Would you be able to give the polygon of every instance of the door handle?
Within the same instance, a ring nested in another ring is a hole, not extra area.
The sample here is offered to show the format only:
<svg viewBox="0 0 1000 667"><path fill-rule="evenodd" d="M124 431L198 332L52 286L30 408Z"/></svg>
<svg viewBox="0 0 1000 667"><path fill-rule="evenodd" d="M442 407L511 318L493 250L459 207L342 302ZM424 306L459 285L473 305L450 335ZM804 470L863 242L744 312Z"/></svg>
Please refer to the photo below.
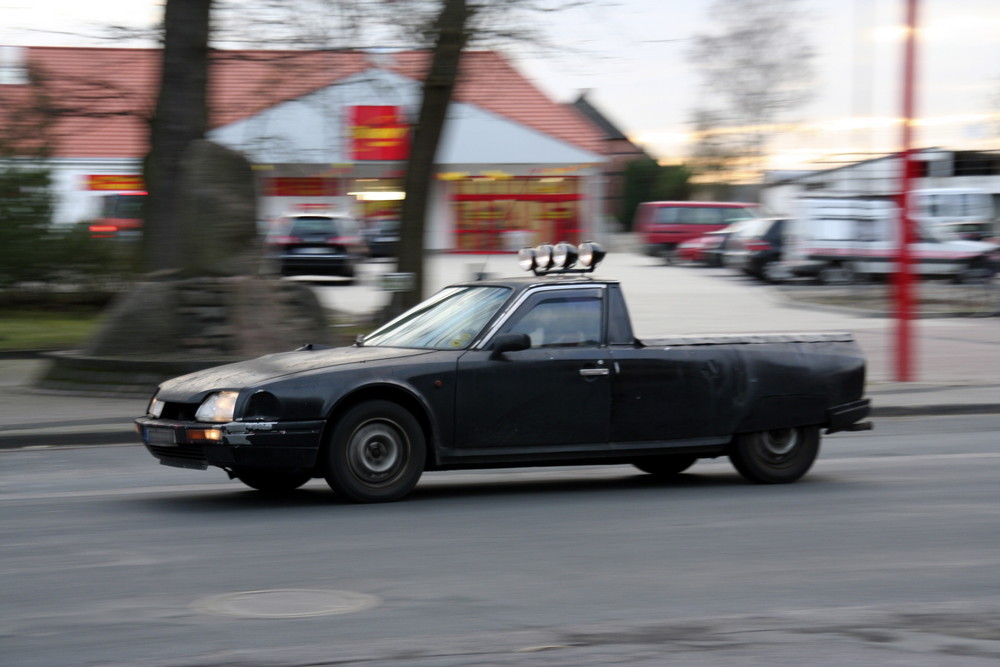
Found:
<svg viewBox="0 0 1000 667"><path fill-rule="evenodd" d="M585 377L594 376L604 376L609 374L610 370L606 368L584 368L580 370L580 375Z"/></svg>

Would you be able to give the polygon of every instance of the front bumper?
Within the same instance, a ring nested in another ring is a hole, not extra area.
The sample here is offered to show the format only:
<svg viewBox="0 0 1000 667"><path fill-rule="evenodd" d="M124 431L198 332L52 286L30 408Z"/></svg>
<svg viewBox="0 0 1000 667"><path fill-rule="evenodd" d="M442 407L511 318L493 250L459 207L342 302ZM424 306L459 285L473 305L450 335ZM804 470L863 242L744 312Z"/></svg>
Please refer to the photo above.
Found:
<svg viewBox="0 0 1000 667"><path fill-rule="evenodd" d="M175 467L202 469L213 466L229 469L243 467L282 469L311 469L317 464L325 421L271 422L233 422L222 424L205 424L143 417L135 421L138 434L149 452L163 464Z"/></svg>

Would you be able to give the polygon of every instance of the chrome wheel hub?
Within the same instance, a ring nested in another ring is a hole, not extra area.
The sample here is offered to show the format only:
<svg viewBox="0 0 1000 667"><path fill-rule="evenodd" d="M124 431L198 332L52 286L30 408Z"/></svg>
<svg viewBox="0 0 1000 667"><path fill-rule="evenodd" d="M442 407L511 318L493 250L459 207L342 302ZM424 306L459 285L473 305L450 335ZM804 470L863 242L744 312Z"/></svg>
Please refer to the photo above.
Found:
<svg viewBox="0 0 1000 667"><path fill-rule="evenodd" d="M379 421L370 421L357 428L351 439L347 454L350 468L354 475L366 483L381 483L389 481L397 475L402 466L405 456L405 441L400 431L390 423Z"/></svg>
<svg viewBox="0 0 1000 667"><path fill-rule="evenodd" d="M798 433L797 429L791 428L785 429L776 429L762 433L761 438L761 443L765 453L772 457L778 458L786 456L793 452L798 444Z"/></svg>

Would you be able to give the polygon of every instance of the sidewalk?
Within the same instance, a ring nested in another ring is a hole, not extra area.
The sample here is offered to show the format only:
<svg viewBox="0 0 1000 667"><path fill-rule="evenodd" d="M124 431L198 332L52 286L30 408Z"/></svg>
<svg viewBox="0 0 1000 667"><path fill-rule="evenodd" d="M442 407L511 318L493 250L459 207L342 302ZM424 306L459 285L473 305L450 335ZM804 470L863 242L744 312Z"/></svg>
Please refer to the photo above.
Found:
<svg viewBox="0 0 1000 667"><path fill-rule="evenodd" d="M919 320L915 324L916 383L894 382L892 321L881 318L812 312L786 303L776 289L733 282L729 277L688 267L666 267L637 255L623 253L610 256L612 268L602 274L621 278L639 337L647 332L678 333L709 332L823 330L852 331L868 359L868 396L873 400L873 417L991 413L1000 413L1000 318ZM131 421L145 412L147 397L108 397L45 393L32 386L48 362L41 357L0 357L0 449L43 446L138 443ZM326 307L353 313L373 312L388 296L377 289L377 269L370 266L356 285L325 288L321 299ZM467 277L475 260L464 256L441 256L430 264L430 291ZM490 259L488 269L498 272L511 261L508 257Z"/></svg>

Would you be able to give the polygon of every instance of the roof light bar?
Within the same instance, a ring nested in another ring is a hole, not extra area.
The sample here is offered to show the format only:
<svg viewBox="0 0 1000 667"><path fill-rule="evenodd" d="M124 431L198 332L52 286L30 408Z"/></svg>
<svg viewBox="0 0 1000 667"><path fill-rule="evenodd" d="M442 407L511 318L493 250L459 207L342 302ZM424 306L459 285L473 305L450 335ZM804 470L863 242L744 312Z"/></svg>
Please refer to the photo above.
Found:
<svg viewBox="0 0 1000 667"><path fill-rule="evenodd" d="M605 255L603 247L593 241L588 241L577 246L564 242L553 245L545 243L533 248L527 246L518 252L518 262L521 268L526 271L532 271L535 275L592 272L603 259Z"/></svg>
<svg viewBox="0 0 1000 667"><path fill-rule="evenodd" d="M553 264L555 269L560 270L567 270L571 268L575 265L579 253L576 247L564 242L560 242L554 246L553 253Z"/></svg>

